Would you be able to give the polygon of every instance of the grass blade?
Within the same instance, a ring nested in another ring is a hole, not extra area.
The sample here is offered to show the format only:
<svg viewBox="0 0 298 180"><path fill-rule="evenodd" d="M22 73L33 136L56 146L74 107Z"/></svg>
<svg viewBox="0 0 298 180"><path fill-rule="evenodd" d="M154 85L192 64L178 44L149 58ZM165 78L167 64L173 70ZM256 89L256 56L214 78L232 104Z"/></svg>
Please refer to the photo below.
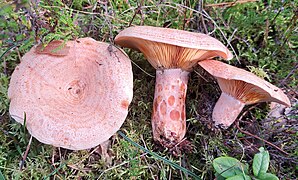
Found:
<svg viewBox="0 0 298 180"><path fill-rule="evenodd" d="M173 162L161 156L154 152L152 152L149 150L140 145L133 141L124 134L123 132L119 131L118 130L118 134L123 137L123 138L129 142L134 146L140 149L145 152L146 152L155 158L159 160L161 160L166 163L177 169L178 169L191 176L196 179L200 180L201 178L193 172Z"/></svg>
<svg viewBox="0 0 298 180"><path fill-rule="evenodd" d="M59 167L55 169L52 173L48 174L47 176L42 179L44 180L51 178L49 177L57 173L60 169L64 167L65 164L66 166L66 162L62 162L64 163L61 163Z"/></svg>

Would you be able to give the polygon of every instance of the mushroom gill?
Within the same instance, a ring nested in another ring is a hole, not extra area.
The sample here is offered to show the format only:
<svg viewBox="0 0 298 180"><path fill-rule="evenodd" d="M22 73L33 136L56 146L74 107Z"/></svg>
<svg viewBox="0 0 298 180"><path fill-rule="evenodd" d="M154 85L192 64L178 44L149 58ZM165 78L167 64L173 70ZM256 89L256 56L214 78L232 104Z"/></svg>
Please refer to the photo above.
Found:
<svg viewBox="0 0 298 180"><path fill-rule="evenodd" d="M219 56L225 59L231 59L233 54L220 42L216 39L207 35L200 33L196 33L173 29L147 26L138 26L136 27L130 27L120 32L115 39L115 43L121 46L135 49L141 51L150 63L156 70L156 80L152 116L152 125L154 140L164 146L169 148L173 147L182 140L186 132L185 98L186 98L187 85L189 73L193 70L193 67L197 65L198 61Z"/></svg>
<svg viewBox="0 0 298 180"><path fill-rule="evenodd" d="M270 100L270 94L262 89L254 85L243 81L237 80L228 80L221 78L217 78L218 83L222 91L228 94L245 103L246 104L252 104L260 102L264 102Z"/></svg>
<svg viewBox="0 0 298 180"><path fill-rule="evenodd" d="M222 62L211 60L200 61L199 64L201 66L212 75L216 77L217 80L222 91L222 93L215 106L213 110L212 118L216 125L221 125L226 128L230 126L235 120L242 110L246 104L252 104L260 102L266 102L273 101L290 107L290 102L288 97L284 94L282 90L266 81L260 78L254 74L246 71L242 69L231 66Z"/></svg>
<svg viewBox="0 0 298 180"><path fill-rule="evenodd" d="M188 48L180 47L179 46L162 43L160 43L149 41L143 41L141 46L140 44L139 48L140 50L148 60L152 66L156 69L173 69L178 68L182 69L186 71L191 71L193 67L198 61L202 59L202 56L208 52L209 51Z"/></svg>

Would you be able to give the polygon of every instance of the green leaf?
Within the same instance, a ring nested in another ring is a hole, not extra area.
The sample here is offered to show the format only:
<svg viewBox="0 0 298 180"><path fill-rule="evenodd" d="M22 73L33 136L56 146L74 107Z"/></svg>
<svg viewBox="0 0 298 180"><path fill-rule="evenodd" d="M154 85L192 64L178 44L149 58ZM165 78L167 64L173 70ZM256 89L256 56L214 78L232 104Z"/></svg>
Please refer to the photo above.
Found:
<svg viewBox="0 0 298 180"><path fill-rule="evenodd" d="M240 161L234 158L230 157L219 157L213 160L213 166L216 172L222 176L226 178L232 177L236 175L243 174L245 167Z"/></svg>
<svg viewBox="0 0 298 180"><path fill-rule="evenodd" d="M215 174L216 180L226 180L226 178L225 178L218 173L216 172Z"/></svg>
<svg viewBox="0 0 298 180"><path fill-rule="evenodd" d="M5 180L5 179L1 171L0 172L0 180Z"/></svg>
<svg viewBox="0 0 298 180"><path fill-rule="evenodd" d="M263 180L279 180L279 179L276 175L269 173L263 173L259 175L258 178L258 179Z"/></svg>
<svg viewBox="0 0 298 180"><path fill-rule="evenodd" d="M251 180L251 179L248 175L244 174L240 174L226 179L227 180Z"/></svg>
<svg viewBox="0 0 298 180"><path fill-rule="evenodd" d="M255 154L253 161L253 172L256 177L260 176L260 174L264 173L268 170L269 164L269 152L263 149L265 148L262 147L260 148L259 149L260 153Z"/></svg>

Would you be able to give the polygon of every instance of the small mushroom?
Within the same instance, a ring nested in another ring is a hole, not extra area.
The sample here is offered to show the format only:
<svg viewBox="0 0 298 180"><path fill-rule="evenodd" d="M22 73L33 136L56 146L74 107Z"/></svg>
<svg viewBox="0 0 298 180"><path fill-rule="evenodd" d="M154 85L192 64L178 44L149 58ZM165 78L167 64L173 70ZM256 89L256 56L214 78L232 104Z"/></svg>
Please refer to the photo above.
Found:
<svg viewBox="0 0 298 180"><path fill-rule="evenodd" d="M171 147L180 142L183 138L186 132L185 99L189 74L197 64L198 61L218 56L228 59L232 58L231 52L220 42L214 38L204 34L166 28L143 26L137 26L125 29L118 34L115 39L115 43L123 47L129 47L141 51L150 63L156 70L156 79L152 118L152 124L154 140L166 147Z"/></svg>
<svg viewBox="0 0 298 180"><path fill-rule="evenodd" d="M219 85L222 91L221 95L216 104L213 110L212 118L216 126L220 125L225 128L229 127L235 120L245 105L253 104L260 102L276 102L282 104L286 106L291 106L290 102L287 96L283 93L281 89L258 77L252 73L232 66L219 61L209 60L199 62L199 65L216 78Z"/></svg>
<svg viewBox="0 0 298 180"><path fill-rule="evenodd" d="M109 44L96 41L90 38L83 38L72 41L68 41L64 47L61 41L53 41L44 50L41 46L34 47L22 57L22 61L15 69L12 75L8 92L10 100L10 106L9 111L12 117L19 123L24 123L24 114L26 114L26 127L31 135L41 142L55 146L74 150L78 150L91 148L109 139L120 127L124 121L128 113L128 107L132 99L133 93L133 80L132 69L130 60L126 55L116 48L112 46L112 52Z"/></svg>

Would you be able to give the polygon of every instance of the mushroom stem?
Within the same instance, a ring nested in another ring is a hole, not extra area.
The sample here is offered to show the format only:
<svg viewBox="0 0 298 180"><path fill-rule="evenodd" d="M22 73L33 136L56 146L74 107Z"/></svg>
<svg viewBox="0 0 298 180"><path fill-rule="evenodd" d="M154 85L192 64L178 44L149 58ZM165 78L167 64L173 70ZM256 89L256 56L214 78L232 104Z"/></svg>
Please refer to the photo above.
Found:
<svg viewBox="0 0 298 180"><path fill-rule="evenodd" d="M154 140L158 142L162 145L166 147L171 147L175 145L181 141L184 136L186 132L185 102L187 87L188 78L189 72L185 71L181 69L165 69L161 70L156 70L156 80L154 100L153 104L152 123L153 132Z"/></svg>
<svg viewBox="0 0 298 180"><path fill-rule="evenodd" d="M236 119L242 110L245 105L246 104L238 100L232 96L224 92L223 91L215 106L213 110L212 118L215 123L216 126L220 126L219 125L224 128L226 128L230 126Z"/></svg>

